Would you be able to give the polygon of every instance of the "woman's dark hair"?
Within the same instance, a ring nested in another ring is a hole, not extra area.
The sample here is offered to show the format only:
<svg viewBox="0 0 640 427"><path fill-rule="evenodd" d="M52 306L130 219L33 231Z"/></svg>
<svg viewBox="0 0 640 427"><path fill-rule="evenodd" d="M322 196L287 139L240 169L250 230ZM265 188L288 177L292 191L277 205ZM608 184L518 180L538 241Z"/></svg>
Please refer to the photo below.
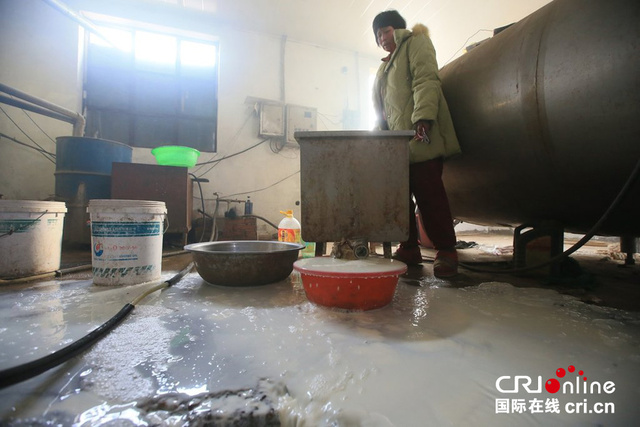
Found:
<svg viewBox="0 0 640 427"><path fill-rule="evenodd" d="M395 10L388 10L378 14L374 19L372 27L373 27L374 36L376 40L376 44L378 44L377 33L378 29L390 26L396 29L406 29L406 22L402 16Z"/></svg>

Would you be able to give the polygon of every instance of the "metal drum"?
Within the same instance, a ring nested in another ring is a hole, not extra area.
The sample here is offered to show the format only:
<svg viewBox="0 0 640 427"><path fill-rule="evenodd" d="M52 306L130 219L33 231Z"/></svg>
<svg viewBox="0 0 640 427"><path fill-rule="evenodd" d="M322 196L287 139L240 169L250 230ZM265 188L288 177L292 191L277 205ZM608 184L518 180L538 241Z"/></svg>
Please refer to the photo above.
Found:
<svg viewBox="0 0 640 427"><path fill-rule="evenodd" d="M86 224L89 218L86 209L89 199L109 199L111 195L111 177L112 163L117 162L131 163L132 157L132 147L119 142L93 138L67 136L56 138L56 159L55 188L56 200L66 202L68 210L63 241L67 244L90 245L90 231Z"/></svg>

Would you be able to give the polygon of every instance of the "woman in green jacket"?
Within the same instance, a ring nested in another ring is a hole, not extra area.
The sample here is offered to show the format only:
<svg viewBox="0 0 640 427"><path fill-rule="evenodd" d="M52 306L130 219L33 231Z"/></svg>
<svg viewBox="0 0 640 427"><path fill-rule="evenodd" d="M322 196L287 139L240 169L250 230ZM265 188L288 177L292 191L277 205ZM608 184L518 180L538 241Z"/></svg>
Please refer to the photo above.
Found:
<svg viewBox="0 0 640 427"><path fill-rule="evenodd" d="M435 51L426 27L419 24L408 30L405 21L397 11L391 10L378 14L372 23L377 44L389 53L379 68L374 85L373 101L377 116L377 127L382 130L416 130L416 135L410 142L410 213L415 211L414 197L420 212L425 231L437 251L434 267L434 275L441 277L450 277L457 274L457 254L455 249L456 239L452 217L442 178L443 162L445 158L461 152L447 104L442 92ZM422 260L418 239L415 215L410 215L410 228L409 239L401 244L393 257L411 265L419 264Z"/></svg>

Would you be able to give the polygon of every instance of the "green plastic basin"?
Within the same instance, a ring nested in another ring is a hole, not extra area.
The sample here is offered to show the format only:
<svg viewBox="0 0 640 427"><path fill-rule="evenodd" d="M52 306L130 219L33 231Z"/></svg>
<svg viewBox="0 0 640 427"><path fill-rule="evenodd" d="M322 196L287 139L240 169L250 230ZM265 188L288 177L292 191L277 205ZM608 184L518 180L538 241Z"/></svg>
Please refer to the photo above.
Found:
<svg viewBox="0 0 640 427"><path fill-rule="evenodd" d="M151 153L155 156L156 160L159 165L183 167L193 167L196 163L200 153L198 150L188 147L182 146L160 146L162 147L157 147L151 150Z"/></svg>

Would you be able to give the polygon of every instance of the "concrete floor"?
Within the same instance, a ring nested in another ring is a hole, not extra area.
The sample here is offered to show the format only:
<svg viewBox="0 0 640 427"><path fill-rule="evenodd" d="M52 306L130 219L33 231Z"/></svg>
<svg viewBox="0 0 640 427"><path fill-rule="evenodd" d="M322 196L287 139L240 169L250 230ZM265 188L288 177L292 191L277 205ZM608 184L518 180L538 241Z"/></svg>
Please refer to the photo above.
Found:
<svg viewBox="0 0 640 427"><path fill-rule="evenodd" d="M508 229L493 231L474 231L458 232L458 243L463 249L458 250L461 266L457 277L447 281L450 286L458 288L475 285L489 281L499 281L509 283L516 287L531 287L556 290L560 293L576 297L585 303L640 312L640 254L634 254L635 265L625 265L625 254L620 252L620 246L616 238L594 238L570 257L573 261L564 273L556 277L550 277L544 270L527 272L520 274L509 274L513 257L513 237ZM433 249L422 248L424 262L422 266L411 266L403 278L407 283L419 284L422 279L432 277L432 261L436 253ZM191 260L190 255L181 253L180 248L177 244L164 248L163 271L169 273L178 271ZM61 269L74 268L91 265L91 255L89 250L63 250L61 265ZM87 270L66 274L64 278L78 280L91 279L91 270ZM565 238L564 250L571 247L581 236L571 235ZM382 246L375 248L377 256L382 256ZM329 243L327 254L331 250ZM505 273L495 272L505 270Z"/></svg>
<svg viewBox="0 0 640 427"><path fill-rule="evenodd" d="M621 253L618 240L614 238L594 238L571 256L572 260L563 273L555 277L549 277L543 270L526 272L519 275L498 273L483 273L482 270L510 270L513 257L513 236L506 231L479 233L474 232L458 233L459 242L475 243L479 246L459 250L460 262L474 269L460 268L460 275L449 281L455 287L475 286L479 283L493 280L511 283L514 287L551 289L563 294L574 296L585 303L633 311L640 311L640 255L634 254L635 265L625 265L625 254ZM412 277L428 276L432 274L431 264L409 270L407 276ZM568 235L565 239L564 250L568 249L583 236ZM433 250L423 249L423 258L432 259L435 254Z"/></svg>
<svg viewBox="0 0 640 427"><path fill-rule="evenodd" d="M630 425L639 418L640 375L640 265L626 266L614 240L594 241L572 255L571 273L554 278L533 274L520 276L479 271L508 269L512 254L512 236L499 233L458 233L458 239L470 248L459 250L460 261L474 269L461 268L458 276L447 281L432 277L433 250L423 249L424 265L410 268L400 280L394 301L386 308L360 313L326 310L309 303L295 273L283 282L244 290L209 286L194 272L172 288L142 300L129 318L88 351L61 366L22 383L0 390L0 424L15 425L127 425L201 423L213 412L223 414L222 423L237 420L239 408L250 408L259 425L270 425L276 412L282 425L298 426L343 425L423 425L428 418L436 425ZM97 327L144 289L144 285L110 288L92 286L89 269L31 283L4 285L0 292L0 370L33 360L72 342ZM609 396L576 396L578 402L607 397L616 404L616 414L498 414L497 403L503 398L532 398L525 394L504 395L496 391L496 379L505 375L547 375L573 362L597 381L615 380L616 394ZM163 278L169 278L191 261L188 253L163 258ZM62 269L91 263L89 251L64 251Z"/></svg>

